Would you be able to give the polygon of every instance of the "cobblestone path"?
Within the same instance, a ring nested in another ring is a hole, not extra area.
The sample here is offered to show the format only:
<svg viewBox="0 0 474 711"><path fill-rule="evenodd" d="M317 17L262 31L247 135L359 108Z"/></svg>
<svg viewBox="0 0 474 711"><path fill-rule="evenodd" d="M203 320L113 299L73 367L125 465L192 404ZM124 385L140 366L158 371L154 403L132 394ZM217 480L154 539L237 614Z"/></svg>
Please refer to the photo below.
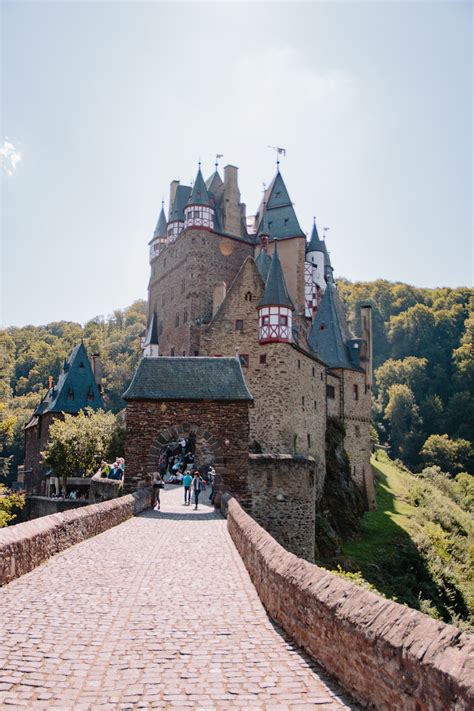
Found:
<svg viewBox="0 0 474 711"><path fill-rule="evenodd" d="M77 711L115 709L189 708L208 709L331 709L354 708L304 655L270 622L226 529L226 522L206 504L197 511L182 505L182 489L162 491L162 513L145 513L59 554L44 565L7 585L0 593L0 708L60 709Z"/></svg>

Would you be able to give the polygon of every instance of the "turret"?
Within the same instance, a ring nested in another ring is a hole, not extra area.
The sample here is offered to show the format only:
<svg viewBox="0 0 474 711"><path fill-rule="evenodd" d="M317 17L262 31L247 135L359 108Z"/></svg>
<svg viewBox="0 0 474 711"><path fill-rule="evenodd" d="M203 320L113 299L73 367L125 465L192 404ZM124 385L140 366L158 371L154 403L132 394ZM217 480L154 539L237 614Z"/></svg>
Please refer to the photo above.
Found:
<svg viewBox="0 0 474 711"><path fill-rule="evenodd" d="M187 229L189 228L210 230L214 228L214 210L212 206L201 171L200 165L198 171L193 187L192 191L187 204L184 210L184 228Z"/></svg>
<svg viewBox="0 0 474 711"><path fill-rule="evenodd" d="M167 222L164 210L164 204L162 201L162 207L152 239L149 243L150 248L149 257L150 262L156 257L164 246L166 246L168 240L167 233Z"/></svg>
<svg viewBox="0 0 474 711"><path fill-rule="evenodd" d="M156 312L153 312L151 318L148 329L144 344L143 357L149 358L159 357L158 329L158 320Z"/></svg>
<svg viewBox="0 0 474 711"><path fill-rule="evenodd" d="M179 181L172 181L170 188L170 210L167 231L169 243L174 242L184 228L184 209L189 199L191 193L191 189L189 186L179 185Z"/></svg>
<svg viewBox="0 0 474 711"><path fill-rule="evenodd" d="M315 217L310 241L307 245L306 250L306 261L312 263L312 280L314 284L316 284L324 291L326 283L324 278L325 270L324 272L326 248L324 242L320 240L318 232Z"/></svg>
<svg viewBox="0 0 474 711"><path fill-rule="evenodd" d="M259 342L262 344L270 342L292 342L292 311L295 309L288 293L278 253L277 241L275 239L275 247L269 270L264 292L258 307L259 327Z"/></svg>

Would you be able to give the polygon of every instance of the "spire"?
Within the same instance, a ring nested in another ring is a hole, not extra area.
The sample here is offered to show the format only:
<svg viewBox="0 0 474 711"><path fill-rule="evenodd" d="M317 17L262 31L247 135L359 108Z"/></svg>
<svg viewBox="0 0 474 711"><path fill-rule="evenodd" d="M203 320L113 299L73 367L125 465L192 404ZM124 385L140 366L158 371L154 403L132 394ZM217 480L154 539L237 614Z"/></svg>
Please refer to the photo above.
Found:
<svg viewBox="0 0 474 711"><path fill-rule="evenodd" d="M332 281L328 281L321 304L312 325L308 340L309 346L314 353L331 368L345 368L354 369L354 365L351 360L348 345L350 337L342 304L335 286Z"/></svg>
<svg viewBox="0 0 474 711"><path fill-rule="evenodd" d="M316 222L316 217L313 218L314 222L311 237L306 249L307 252L311 252L316 251L323 252L327 253L325 245L323 241L319 237Z"/></svg>
<svg viewBox="0 0 474 711"><path fill-rule="evenodd" d="M153 312L145 340L144 346L152 345L158 345L159 341L158 340L158 320L156 312Z"/></svg>
<svg viewBox="0 0 474 711"><path fill-rule="evenodd" d="M300 226L292 203L281 173L278 170L271 184L267 189L258 212L262 215L259 226L260 230L262 220L266 211L267 227L271 239L282 239L294 237L306 237ZM266 202L266 208L264 208Z"/></svg>
<svg viewBox="0 0 474 711"><path fill-rule="evenodd" d="M255 260L258 270L264 282L268 281L267 280L269 271L272 259L268 253L262 245L260 252Z"/></svg>
<svg viewBox="0 0 474 711"><path fill-rule="evenodd" d="M166 237L167 233L167 222L165 213L164 208L164 203L162 200L162 205L161 210L155 230L153 236L154 238L159 237Z"/></svg>
<svg viewBox="0 0 474 711"><path fill-rule="evenodd" d="M188 201L188 205L210 205L210 201L204 180L202 174L200 164L199 165L198 172L192 190L191 194Z"/></svg>
<svg viewBox="0 0 474 711"><path fill-rule="evenodd" d="M275 240L275 247L273 256L270 264L264 293L258 306L284 306L293 309L295 309L288 293L278 253L277 242Z"/></svg>

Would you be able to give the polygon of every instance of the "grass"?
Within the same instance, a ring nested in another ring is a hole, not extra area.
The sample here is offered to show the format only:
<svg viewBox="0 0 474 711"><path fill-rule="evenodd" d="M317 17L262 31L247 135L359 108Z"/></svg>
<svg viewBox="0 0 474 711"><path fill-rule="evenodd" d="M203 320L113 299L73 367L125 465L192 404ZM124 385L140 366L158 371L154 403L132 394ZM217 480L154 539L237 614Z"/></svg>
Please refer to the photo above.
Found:
<svg viewBox="0 0 474 711"><path fill-rule="evenodd" d="M473 528L469 515L428 481L419 479L396 465L385 456L379 460L373 459L372 463L377 484L376 489L377 511L365 512L361 524L361 533L356 539L343 544L342 567L350 573L360 573L362 578L384 595L443 620L469 628L472 623L472 610L474 599L472 572Z"/></svg>

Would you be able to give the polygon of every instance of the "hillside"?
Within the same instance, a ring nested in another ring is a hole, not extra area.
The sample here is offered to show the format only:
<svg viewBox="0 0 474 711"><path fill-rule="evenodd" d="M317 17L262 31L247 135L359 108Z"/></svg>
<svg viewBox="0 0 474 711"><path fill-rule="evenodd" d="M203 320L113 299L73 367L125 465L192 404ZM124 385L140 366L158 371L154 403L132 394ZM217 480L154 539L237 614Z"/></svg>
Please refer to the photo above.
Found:
<svg viewBox="0 0 474 711"><path fill-rule="evenodd" d="M380 451L377 458L372 459L377 483L377 510L365 513L361 522L361 531L357 538L343 545L341 558L332 562L341 564L343 569L358 574L382 594L440 619L474 630L474 576L473 571L474 543L474 527L472 516L474 509L474 479L468 475L459 474L455 481L433 472L420 477L393 463Z"/></svg>

